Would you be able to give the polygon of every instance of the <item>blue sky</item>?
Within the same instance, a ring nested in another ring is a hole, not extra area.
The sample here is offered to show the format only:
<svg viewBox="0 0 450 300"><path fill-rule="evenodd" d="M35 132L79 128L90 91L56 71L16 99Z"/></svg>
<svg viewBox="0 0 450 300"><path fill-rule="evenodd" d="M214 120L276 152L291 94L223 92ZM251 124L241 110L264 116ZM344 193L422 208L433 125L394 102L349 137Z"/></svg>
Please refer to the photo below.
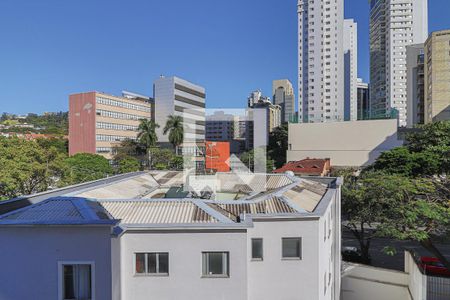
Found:
<svg viewBox="0 0 450 300"><path fill-rule="evenodd" d="M72 93L95 90L118 94L124 89L148 95L152 95L152 81L161 74L168 76L176 75L206 87L208 107L245 107L247 95L254 89L262 89L268 96L271 92L271 80L279 78L289 78L295 85L297 74L297 31L296 0L229 0L225 1L205 0L82 0L72 1L50 0L0 0L0 112L22 113L67 110L68 95ZM359 27L359 73L364 79L368 78L368 0L346 0L346 17L356 19ZM446 0L430 0L430 30L450 28L450 2Z"/></svg>

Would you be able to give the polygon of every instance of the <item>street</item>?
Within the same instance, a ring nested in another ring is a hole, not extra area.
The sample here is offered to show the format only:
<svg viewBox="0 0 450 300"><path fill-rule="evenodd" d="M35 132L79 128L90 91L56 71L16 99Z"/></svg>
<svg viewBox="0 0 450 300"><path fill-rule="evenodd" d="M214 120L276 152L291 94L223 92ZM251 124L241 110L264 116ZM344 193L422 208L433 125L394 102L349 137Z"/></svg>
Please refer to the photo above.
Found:
<svg viewBox="0 0 450 300"><path fill-rule="evenodd" d="M423 256L433 256L417 242L411 241L400 241L381 238L376 238L371 241L370 253L372 260L372 265L376 267L399 270L400 271L404 271L404 250L412 250ZM351 232L344 228L342 236L342 247L349 246L353 246L359 248L359 243L355 238ZM448 258L450 259L450 243L436 243L436 247ZM384 253L383 250L387 246L394 247L397 251L396 255L390 256Z"/></svg>

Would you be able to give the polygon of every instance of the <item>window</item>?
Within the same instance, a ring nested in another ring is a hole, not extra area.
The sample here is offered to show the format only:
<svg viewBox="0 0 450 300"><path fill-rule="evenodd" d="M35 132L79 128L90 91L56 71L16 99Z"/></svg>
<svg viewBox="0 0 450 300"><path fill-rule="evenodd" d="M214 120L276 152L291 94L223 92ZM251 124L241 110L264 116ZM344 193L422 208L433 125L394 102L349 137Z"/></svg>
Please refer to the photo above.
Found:
<svg viewBox="0 0 450 300"><path fill-rule="evenodd" d="M229 277L229 252L202 252L202 277Z"/></svg>
<svg viewBox="0 0 450 300"><path fill-rule="evenodd" d="M93 264L86 264L60 263L60 276L60 295L59 299L66 300L91 300L93 292Z"/></svg>
<svg viewBox="0 0 450 300"><path fill-rule="evenodd" d="M282 258L285 259L301 259L301 238L283 238L282 241Z"/></svg>
<svg viewBox="0 0 450 300"><path fill-rule="evenodd" d="M252 260L263 260L263 239L259 238L254 238L256 239L252 239Z"/></svg>
<svg viewBox="0 0 450 300"><path fill-rule="evenodd" d="M135 273L138 275L169 275L169 253L136 253L135 258Z"/></svg>

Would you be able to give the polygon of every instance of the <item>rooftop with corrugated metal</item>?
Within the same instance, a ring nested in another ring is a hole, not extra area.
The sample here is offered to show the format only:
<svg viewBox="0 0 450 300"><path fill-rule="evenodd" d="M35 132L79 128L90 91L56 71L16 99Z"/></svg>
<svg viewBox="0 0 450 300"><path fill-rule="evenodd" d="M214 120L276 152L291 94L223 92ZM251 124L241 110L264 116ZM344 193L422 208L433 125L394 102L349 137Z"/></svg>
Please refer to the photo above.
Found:
<svg viewBox="0 0 450 300"><path fill-rule="evenodd" d="M166 194L168 189L178 187L185 186L183 172L167 171L153 171L148 173L107 184L96 186L92 188L75 192L71 196L96 199L133 199L160 198L159 195L163 193ZM214 191L229 193L240 193L248 195L257 194L264 191L269 192L286 186L290 184L294 183L293 179L284 174L257 174L245 173L241 174L231 173L218 173L215 175L202 176L196 179L195 175L191 181L192 185L201 184L207 180L215 182ZM189 190L189 186L186 186L187 190Z"/></svg>
<svg viewBox="0 0 450 300"><path fill-rule="evenodd" d="M242 225L241 220L247 216L262 216L317 215L321 209L317 209L322 200L330 188L330 184L323 180L299 178L284 174L245 174L219 173L207 179L208 183L212 177L216 188L221 192L225 192L226 198L228 191L232 197L228 200L217 200L213 197L204 199L195 198L191 193L183 192L188 196L180 199L164 198L170 190L170 184L174 184L172 188L177 187L177 191L183 189L182 181L184 175L180 172L172 172L165 171L145 173L115 181L97 185L56 198L51 198L4 215L0 216L0 225L29 224L46 224L50 225L67 224L114 224L147 226L184 225L201 226L231 224ZM204 180L200 177L200 183Z"/></svg>
<svg viewBox="0 0 450 300"><path fill-rule="evenodd" d="M187 224L210 223L216 223L219 221L190 200L153 200L147 199L145 200L129 200L117 201L99 200L99 202L109 213L113 218L121 220L121 223L130 224Z"/></svg>
<svg viewBox="0 0 450 300"><path fill-rule="evenodd" d="M226 173L216 173L216 179L218 182L219 190L222 192L247 192L247 193L263 191L269 191L283 187L293 183L294 181L288 176L284 174L254 174L250 173L246 174Z"/></svg>
<svg viewBox="0 0 450 300"><path fill-rule="evenodd" d="M0 216L0 225L24 225L28 224L50 225L81 224L79 225L92 224L104 224L111 225L118 222L112 219L102 207L97 202L79 198L53 198L12 212L4 215Z"/></svg>
<svg viewBox="0 0 450 300"><path fill-rule="evenodd" d="M328 189L326 185L321 183L308 180L304 179L300 181L295 186L283 192L283 196L288 199L298 207L299 207L310 213L313 212L324 196Z"/></svg>
<svg viewBox="0 0 450 300"><path fill-rule="evenodd" d="M270 197L261 201L241 201L237 203L225 203L221 202L213 203L212 202L208 203L208 206L222 214L228 218L237 221L240 217L248 214L253 215L271 215L294 214L299 212L291 206L286 201L279 197Z"/></svg>
<svg viewBox="0 0 450 300"><path fill-rule="evenodd" d="M143 175L112 183L111 184L103 185L87 190L76 193L76 197L80 197L98 199L128 199L141 198L159 188L159 185L156 179L150 174L143 174Z"/></svg>

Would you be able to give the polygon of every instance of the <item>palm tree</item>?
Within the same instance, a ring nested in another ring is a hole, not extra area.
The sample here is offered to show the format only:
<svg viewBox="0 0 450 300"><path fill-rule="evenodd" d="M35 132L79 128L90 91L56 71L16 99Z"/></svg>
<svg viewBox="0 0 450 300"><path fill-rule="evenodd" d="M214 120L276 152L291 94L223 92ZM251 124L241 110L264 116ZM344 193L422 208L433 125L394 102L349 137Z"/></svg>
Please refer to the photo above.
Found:
<svg viewBox="0 0 450 300"><path fill-rule="evenodd" d="M138 129L138 136L139 142L143 144L146 148L148 154L148 158L149 168L151 165L151 148L156 146L157 140L158 140L156 132L156 128L157 128L161 127L153 121L152 120L142 119L140 122Z"/></svg>
<svg viewBox="0 0 450 300"><path fill-rule="evenodd" d="M176 152L178 146L182 144L184 136L183 119L181 116L176 116L170 115L172 116L169 116L163 131L164 135L166 135L169 131L169 141L174 147Z"/></svg>

